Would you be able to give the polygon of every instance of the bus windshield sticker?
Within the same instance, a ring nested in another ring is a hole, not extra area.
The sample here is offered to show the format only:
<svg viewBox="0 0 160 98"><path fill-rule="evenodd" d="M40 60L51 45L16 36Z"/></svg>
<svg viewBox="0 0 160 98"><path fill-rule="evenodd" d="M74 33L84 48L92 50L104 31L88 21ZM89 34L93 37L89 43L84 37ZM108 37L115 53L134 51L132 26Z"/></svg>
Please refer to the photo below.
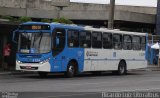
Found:
<svg viewBox="0 0 160 98"><path fill-rule="evenodd" d="M23 53L29 53L29 50L27 49L21 49L20 52Z"/></svg>

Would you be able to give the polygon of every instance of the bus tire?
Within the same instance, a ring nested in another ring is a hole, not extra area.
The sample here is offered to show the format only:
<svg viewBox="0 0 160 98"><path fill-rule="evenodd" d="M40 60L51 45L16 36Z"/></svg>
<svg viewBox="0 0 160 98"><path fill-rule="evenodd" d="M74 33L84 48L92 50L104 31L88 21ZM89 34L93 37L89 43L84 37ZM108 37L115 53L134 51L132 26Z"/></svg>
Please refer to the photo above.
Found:
<svg viewBox="0 0 160 98"><path fill-rule="evenodd" d="M76 66L74 62L69 62L68 67L67 65L67 70L65 74L67 78L71 78L75 76L76 72L76 67L74 66Z"/></svg>
<svg viewBox="0 0 160 98"><path fill-rule="evenodd" d="M124 61L120 61L120 62L118 66L118 75L126 75L127 71L126 63Z"/></svg>
<svg viewBox="0 0 160 98"><path fill-rule="evenodd" d="M48 73L46 72L38 72L39 76L42 78L46 78L48 75Z"/></svg>

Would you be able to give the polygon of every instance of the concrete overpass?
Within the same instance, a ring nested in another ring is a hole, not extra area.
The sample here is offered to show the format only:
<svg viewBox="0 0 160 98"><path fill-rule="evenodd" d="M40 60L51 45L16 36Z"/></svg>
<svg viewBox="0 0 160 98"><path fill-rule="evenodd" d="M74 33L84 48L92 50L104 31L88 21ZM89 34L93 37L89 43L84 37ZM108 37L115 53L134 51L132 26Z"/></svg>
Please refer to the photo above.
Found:
<svg viewBox="0 0 160 98"><path fill-rule="evenodd" d="M53 6L52 5L50 1L36 0L0 0L0 15L22 16L26 16L36 18L55 18L59 15L58 14L59 9ZM71 4L67 7L63 8L63 9L60 13L60 17L65 17L74 20L108 20L108 11L109 7L108 5L98 4L91 4L73 3L69 3ZM124 21L134 22L143 23L155 24L155 20L156 8L152 7L146 7L128 6L116 6L115 9L115 20Z"/></svg>

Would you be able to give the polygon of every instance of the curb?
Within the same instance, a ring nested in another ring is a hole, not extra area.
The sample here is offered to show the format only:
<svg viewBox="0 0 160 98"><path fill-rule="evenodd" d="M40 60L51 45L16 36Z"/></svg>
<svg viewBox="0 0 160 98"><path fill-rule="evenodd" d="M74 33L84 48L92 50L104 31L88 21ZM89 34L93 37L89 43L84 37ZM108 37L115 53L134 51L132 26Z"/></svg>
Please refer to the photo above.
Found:
<svg viewBox="0 0 160 98"><path fill-rule="evenodd" d="M147 69L147 71L160 71L160 69Z"/></svg>
<svg viewBox="0 0 160 98"><path fill-rule="evenodd" d="M0 75L15 75L28 74L35 74L35 72L26 72L14 71L8 71L6 72L0 72Z"/></svg>
<svg viewBox="0 0 160 98"><path fill-rule="evenodd" d="M0 72L0 75L3 75L12 74L12 72Z"/></svg>
<svg viewBox="0 0 160 98"><path fill-rule="evenodd" d="M160 71L160 67L156 66L150 66L146 68L149 70L154 71Z"/></svg>

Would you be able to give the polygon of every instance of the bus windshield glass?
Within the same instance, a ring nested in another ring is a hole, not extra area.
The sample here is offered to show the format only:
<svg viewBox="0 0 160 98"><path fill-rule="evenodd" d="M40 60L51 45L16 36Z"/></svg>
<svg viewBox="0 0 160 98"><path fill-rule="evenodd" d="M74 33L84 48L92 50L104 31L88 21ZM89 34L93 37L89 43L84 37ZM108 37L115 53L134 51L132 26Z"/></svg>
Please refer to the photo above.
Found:
<svg viewBox="0 0 160 98"><path fill-rule="evenodd" d="M20 33L19 37L18 46L18 52L21 53L47 53L51 51L51 38L50 33L45 33L39 32L37 33Z"/></svg>

